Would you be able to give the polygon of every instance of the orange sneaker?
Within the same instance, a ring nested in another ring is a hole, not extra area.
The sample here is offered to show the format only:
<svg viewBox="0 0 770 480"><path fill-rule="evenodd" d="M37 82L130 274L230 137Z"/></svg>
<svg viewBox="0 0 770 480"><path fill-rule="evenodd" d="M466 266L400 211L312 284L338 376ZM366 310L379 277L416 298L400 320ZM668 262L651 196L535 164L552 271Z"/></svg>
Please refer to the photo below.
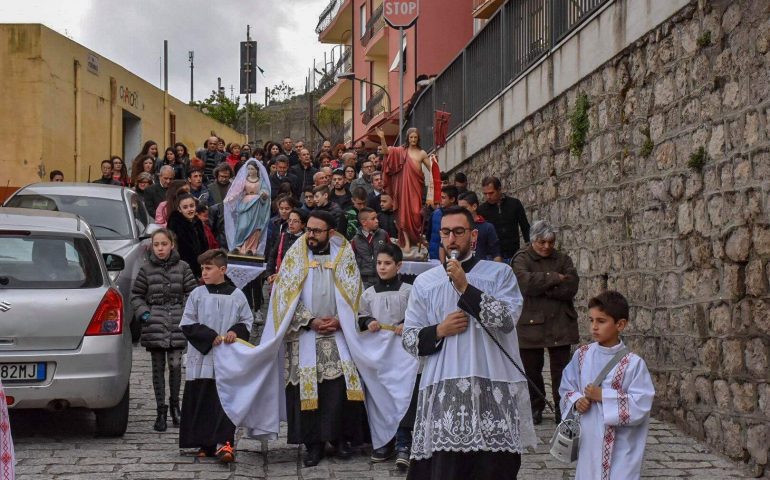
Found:
<svg viewBox="0 0 770 480"><path fill-rule="evenodd" d="M232 447L228 441L223 446L216 451L216 455L221 463L232 463L235 459L234 455L234 451Z"/></svg>

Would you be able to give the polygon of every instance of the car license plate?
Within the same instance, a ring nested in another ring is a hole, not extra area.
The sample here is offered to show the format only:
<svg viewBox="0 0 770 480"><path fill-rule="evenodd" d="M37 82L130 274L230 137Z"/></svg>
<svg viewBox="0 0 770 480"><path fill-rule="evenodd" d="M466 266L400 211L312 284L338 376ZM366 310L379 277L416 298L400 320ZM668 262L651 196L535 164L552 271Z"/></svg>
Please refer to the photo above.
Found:
<svg viewBox="0 0 770 480"><path fill-rule="evenodd" d="M18 363L0 364L0 378L3 381L42 381L46 379L46 363L41 362L39 363Z"/></svg>

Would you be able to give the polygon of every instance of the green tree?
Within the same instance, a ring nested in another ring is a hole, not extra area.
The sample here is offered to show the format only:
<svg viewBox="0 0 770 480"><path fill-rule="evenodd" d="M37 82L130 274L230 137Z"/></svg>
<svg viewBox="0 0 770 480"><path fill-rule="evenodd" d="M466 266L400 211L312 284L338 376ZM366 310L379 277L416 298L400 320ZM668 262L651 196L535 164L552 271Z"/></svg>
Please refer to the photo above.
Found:
<svg viewBox="0 0 770 480"><path fill-rule="evenodd" d="M233 101L223 94L212 90L210 97L200 102L193 102L193 106L203 113L232 128L236 128L240 114L239 110L240 98L236 97Z"/></svg>

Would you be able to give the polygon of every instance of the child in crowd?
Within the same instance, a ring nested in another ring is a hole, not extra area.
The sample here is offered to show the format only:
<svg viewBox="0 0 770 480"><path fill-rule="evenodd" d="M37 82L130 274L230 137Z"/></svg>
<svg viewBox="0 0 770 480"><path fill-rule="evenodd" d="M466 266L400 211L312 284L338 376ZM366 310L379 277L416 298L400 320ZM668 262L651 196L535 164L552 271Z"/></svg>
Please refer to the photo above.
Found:
<svg viewBox="0 0 770 480"><path fill-rule="evenodd" d="M398 274L402 264L403 256L402 250L396 245L388 243L383 245L376 257L376 270L378 278L374 285L366 289L361 298L358 320L360 331L376 332L387 329L397 336L402 334L406 309L412 285L402 282ZM411 402L408 410L401 422L396 433L395 441L373 451L371 458L372 462L383 462L397 455L396 464L403 472L409 467L412 441L412 429L415 421L416 405L420 380L418 375L414 388ZM366 215L373 215L372 211ZM400 338L394 340L401 342Z"/></svg>
<svg viewBox="0 0 770 480"><path fill-rule="evenodd" d="M200 202L196 208L196 214L198 218L202 224L207 242L208 249L216 249L220 248L219 242L217 240L214 234L210 224L209 214L209 210L208 206Z"/></svg>
<svg viewBox="0 0 770 480"><path fill-rule="evenodd" d="M179 326L187 297L198 285L188 264L181 260L175 246L173 233L166 229L159 229L153 233L151 239L152 249L149 253L147 262L141 266L134 283L131 296L131 304L136 316L142 323L141 344L151 353L153 386L155 395L157 414L153 429L160 432L167 431L167 413L170 411L173 426L178 427L180 423L179 396L181 384L181 367L182 355L187 342ZM169 404L165 405L165 368L167 362L169 370Z"/></svg>
<svg viewBox="0 0 770 480"><path fill-rule="evenodd" d="M571 361L564 370L559 390L561 395L561 409L566 418L573 407L580 414L579 419L581 430L576 480L615 479L639 479L649 424L650 412L655 392L650 375L643 359L631 352L622 353L619 361L606 375L600 385L591 384L619 351L626 351L620 335L628 324L629 312L628 302L622 294L614 291L606 291L591 299L588 304L591 332L595 342L578 348Z"/></svg>
<svg viewBox="0 0 770 480"><path fill-rule="evenodd" d="M222 463L234 462L234 442L235 426L222 409L216 387L213 349L223 343L234 343L236 339L247 340L254 317L244 294L225 280L227 268L227 252L221 249L205 251L199 258L204 285L197 287L189 296L180 326L190 345L187 355L186 370L186 380L183 399L181 425L179 433L179 444L181 448L199 448L198 457L217 456Z"/></svg>
<svg viewBox="0 0 770 480"><path fill-rule="evenodd" d="M396 225L393 198L388 193L384 192L380 194L380 203L381 209L378 215L379 226L388 233L390 238L398 238L398 230Z"/></svg>
<svg viewBox="0 0 770 480"><path fill-rule="evenodd" d="M364 207L358 212L358 220L361 226L360 231L352 238L351 243L359 269L364 288L368 288L375 284L378 278L378 274L376 266L378 254L384 246L390 243L390 238L386 231L379 228L377 213L372 208Z"/></svg>
<svg viewBox="0 0 770 480"><path fill-rule="evenodd" d="M207 250L207 240L202 222L198 218L196 213L197 201L191 194L188 193L181 196L177 199L177 208L170 213L168 220L168 229L172 231L176 236L177 243L176 243L181 259L189 264L196 278L200 278L201 274L201 268L198 262L198 256Z"/></svg>
<svg viewBox="0 0 770 480"><path fill-rule="evenodd" d="M362 227L359 221L359 212L366 207L367 197L367 192L361 187L356 187L351 195L351 201L352 207L345 212L347 223L347 227L346 238L351 239L355 237L360 231Z"/></svg>

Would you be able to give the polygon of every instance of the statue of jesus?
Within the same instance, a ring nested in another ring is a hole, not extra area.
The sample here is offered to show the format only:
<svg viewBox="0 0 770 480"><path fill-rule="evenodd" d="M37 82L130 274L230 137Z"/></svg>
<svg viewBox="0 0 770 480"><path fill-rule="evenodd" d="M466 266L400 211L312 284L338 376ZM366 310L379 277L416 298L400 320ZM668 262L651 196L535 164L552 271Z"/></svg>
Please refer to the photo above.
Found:
<svg viewBox="0 0 770 480"><path fill-rule="evenodd" d="M376 132L380 139L383 154L385 158L383 164L384 190L392 197L396 210L396 215L399 232L399 245L407 252L420 244L423 224L422 215L423 199L427 198L425 204L432 206L434 202L434 190L435 179L441 177L435 155L428 155L420 146L419 132L415 127L407 130L407 143L403 146L388 146L386 142L384 132L378 127ZM429 176L425 176L423 172L423 166L428 170ZM428 192L424 197L427 177Z"/></svg>

